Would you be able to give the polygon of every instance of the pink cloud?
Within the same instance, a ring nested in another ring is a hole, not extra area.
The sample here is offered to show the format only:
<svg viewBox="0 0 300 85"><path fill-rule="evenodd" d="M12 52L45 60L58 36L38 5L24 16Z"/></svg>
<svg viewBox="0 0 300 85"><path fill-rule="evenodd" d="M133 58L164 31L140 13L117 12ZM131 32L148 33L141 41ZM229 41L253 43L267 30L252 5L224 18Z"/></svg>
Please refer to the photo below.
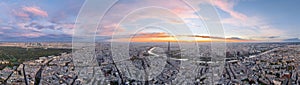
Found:
<svg viewBox="0 0 300 85"><path fill-rule="evenodd" d="M31 16L23 11L24 10L18 11L14 10L13 9L12 14L18 18L25 20L30 20L30 17L28 16Z"/></svg>
<svg viewBox="0 0 300 85"><path fill-rule="evenodd" d="M74 28L74 24L62 24L62 27L66 29L73 29Z"/></svg>
<svg viewBox="0 0 300 85"><path fill-rule="evenodd" d="M13 10L13 14L14 14L19 17L28 18L30 16L22 11L19 11Z"/></svg>
<svg viewBox="0 0 300 85"><path fill-rule="evenodd" d="M106 25L102 27L104 28L98 29L98 31L99 33L97 34L102 35L111 35L115 32L124 32L125 30L125 29L119 26L117 25L119 24L109 24L111 25Z"/></svg>
<svg viewBox="0 0 300 85"><path fill-rule="evenodd" d="M32 14L44 17L47 17L48 15L48 13L47 12L43 10L38 7L23 7L22 9L27 12L32 13Z"/></svg>
<svg viewBox="0 0 300 85"><path fill-rule="evenodd" d="M63 24L60 26L64 28L60 30L62 31L62 32L66 34L71 35L74 33L74 30L73 30L75 26L74 24Z"/></svg>
<svg viewBox="0 0 300 85"><path fill-rule="evenodd" d="M25 37L29 37L31 38L43 36L46 34L38 33L26 33L22 34L17 34L20 36Z"/></svg>
<svg viewBox="0 0 300 85"><path fill-rule="evenodd" d="M228 13L234 18L236 18L242 20L247 20L248 17L245 15L241 13L237 12L233 10L234 3L232 2L227 2L224 0L214 0L214 5L218 7L220 9Z"/></svg>
<svg viewBox="0 0 300 85"><path fill-rule="evenodd" d="M74 32L74 30L72 29L62 29L61 31L66 34L68 35L72 35Z"/></svg>

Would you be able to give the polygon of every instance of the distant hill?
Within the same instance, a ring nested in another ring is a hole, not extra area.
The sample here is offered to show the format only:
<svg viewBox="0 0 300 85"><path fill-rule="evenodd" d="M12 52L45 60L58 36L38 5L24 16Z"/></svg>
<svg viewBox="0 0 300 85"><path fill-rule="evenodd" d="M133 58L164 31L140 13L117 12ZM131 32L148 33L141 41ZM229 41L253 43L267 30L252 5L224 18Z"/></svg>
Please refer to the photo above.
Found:
<svg viewBox="0 0 300 85"><path fill-rule="evenodd" d="M300 39L298 38L291 38L289 39L285 39L282 41L289 42L300 42Z"/></svg>

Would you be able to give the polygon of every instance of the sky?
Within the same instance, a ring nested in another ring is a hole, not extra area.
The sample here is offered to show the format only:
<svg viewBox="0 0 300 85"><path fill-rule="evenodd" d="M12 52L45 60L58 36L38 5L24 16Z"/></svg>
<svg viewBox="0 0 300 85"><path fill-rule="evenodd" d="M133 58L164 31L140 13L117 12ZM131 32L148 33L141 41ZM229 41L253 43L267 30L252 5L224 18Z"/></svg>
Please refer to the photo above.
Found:
<svg viewBox="0 0 300 85"><path fill-rule="evenodd" d="M164 41L176 41L176 40L205 42L212 40L219 41L217 40L225 38L231 42L246 42L255 41L259 42L272 41L285 41L290 40L295 41L299 41L300 33L299 24L299 19L300 11L296 9L300 7L299 0L292 0L288 1L280 0L275 1L261 0L196 0L189 4L186 3L193 0L185 0L185 2L178 0L120 0L109 9L106 14L100 22L100 24L96 31L95 36L97 40L106 41L130 41L141 42ZM20 42L35 41L72 41L73 32L75 28L81 24L76 25L76 19L85 1L86 0L0 0L0 41L16 41ZM210 11L214 11L219 15L213 17L218 18L224 32L223 36L215 36L208 31L209 30L214 29L207 26L206 21L213 19L210 17L202 16L205 10L205 6L212 6L215 8ZM78 29L89 30L89 27L83 27ZM99 6L103 6L107 3L99 3ZM90 31L95 32L95 30Z"/></svg>

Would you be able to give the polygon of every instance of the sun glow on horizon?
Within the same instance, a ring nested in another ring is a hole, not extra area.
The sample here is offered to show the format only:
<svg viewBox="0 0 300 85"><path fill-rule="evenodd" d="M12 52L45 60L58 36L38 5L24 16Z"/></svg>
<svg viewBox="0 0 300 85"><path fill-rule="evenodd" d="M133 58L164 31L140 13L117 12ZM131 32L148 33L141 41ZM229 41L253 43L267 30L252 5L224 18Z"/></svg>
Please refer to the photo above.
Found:
<svg viewBox="0 0 300 85"><path fill-rule="evenodd" d="M137 35L130 38L122 38L112 39L112 41L123 42L248 42L252 40L237 39L233 38L212 37L210 36L204 36L188 35L174 35L176 36L169 35L165 33L152 33L146 34L148 33L142 33L144 34Z"/></svg>

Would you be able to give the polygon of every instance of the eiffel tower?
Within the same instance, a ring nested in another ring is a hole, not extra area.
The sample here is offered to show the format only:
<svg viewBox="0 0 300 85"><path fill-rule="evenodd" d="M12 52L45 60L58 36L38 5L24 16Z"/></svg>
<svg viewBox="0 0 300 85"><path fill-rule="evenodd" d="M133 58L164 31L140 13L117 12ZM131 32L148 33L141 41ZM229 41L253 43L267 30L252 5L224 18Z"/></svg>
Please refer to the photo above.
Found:
<svg viewBox="0 0 300 85"><path fill-rule="evenodd" d="M170 51L170 40L168 43L168 54Z"/></svg>

